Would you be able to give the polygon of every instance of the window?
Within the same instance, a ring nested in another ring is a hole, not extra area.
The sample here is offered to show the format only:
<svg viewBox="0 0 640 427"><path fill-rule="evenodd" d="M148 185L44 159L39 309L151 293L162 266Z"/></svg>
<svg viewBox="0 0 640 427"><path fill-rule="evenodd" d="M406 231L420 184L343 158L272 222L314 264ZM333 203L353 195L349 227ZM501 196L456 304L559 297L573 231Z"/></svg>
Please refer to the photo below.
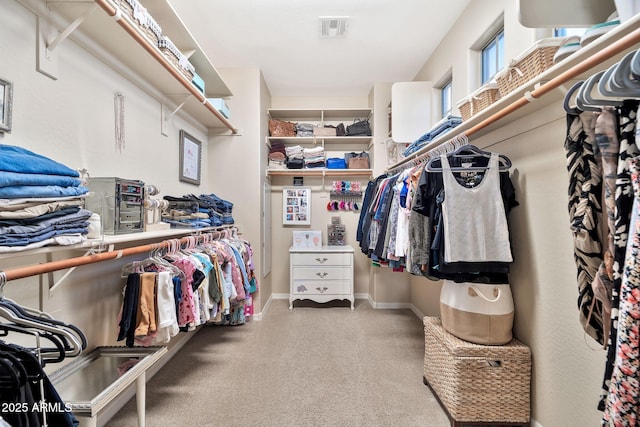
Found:
<svg viewBox="0 0 640 427"><path fill-rule="evenodd" d="M575 36L581 37L585 32L587 28L554 28L554 37L558 37Z"/></svg>
<svg viewBox="0 0 640 427"><path fill-rule="evenodd" d="M500 30L498 34L490 40L482 50L482 84L487 83L499 71L504 67L504 30Z"/></svg>
<svg viewBox="0 0 640 427"><path fill-rule="evenodd" d="M441 88L441 116L444 118L451 114L452 108L452 81L450 78Z"/></svg>

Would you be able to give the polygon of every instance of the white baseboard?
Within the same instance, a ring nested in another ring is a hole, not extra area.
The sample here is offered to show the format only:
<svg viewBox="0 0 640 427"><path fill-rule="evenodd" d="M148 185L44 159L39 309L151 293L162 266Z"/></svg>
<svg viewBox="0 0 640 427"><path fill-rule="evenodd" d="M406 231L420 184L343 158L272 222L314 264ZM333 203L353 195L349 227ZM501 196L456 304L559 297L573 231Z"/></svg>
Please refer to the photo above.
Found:
<svg viewBox="0 0 640 427"><path fill-rule="evenodd" d="M542 424L539 423L534 419L532 417L531 422L531 427L543 427Z"/></svg>
<svg viewBox="0 0 640 427"><path fill-rule="evenodd" d="M262 321L267 312L270 307L271 303L273 299L273 295L272 297L271 295L265 304L262 308L261 312L253 315L252 318L256 321Z"/></svg>

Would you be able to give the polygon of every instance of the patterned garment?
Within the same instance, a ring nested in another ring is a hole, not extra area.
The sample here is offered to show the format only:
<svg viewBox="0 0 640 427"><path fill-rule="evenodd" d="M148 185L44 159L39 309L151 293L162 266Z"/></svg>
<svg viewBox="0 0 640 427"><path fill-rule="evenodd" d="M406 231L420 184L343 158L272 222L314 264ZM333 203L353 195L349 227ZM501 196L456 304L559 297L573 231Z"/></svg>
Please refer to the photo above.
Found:
<svg viewBox="0 0 640 427"><path fill-rule="evenodd" d="M637 425L640 399L640 249L640 158L633 158L629 163L632 184L635 197L632 207L632 215L629 227L629 235L625 258L620 292L616 350L616 356L603 418L603 425L614 426L627 426L632 427Z"/></svg>
<svg viewBox="0 0 640 427"><path fill-rule="evenodd" d="M600 199L602 188L601 167L594 153L594 135L595 117L593 113L584 112L578 115L567 114L567 136L564 144L567 160L567 167L569 174L568 205L570 225L574 240L574 258L577 267L578 303L580 314L580 321L586 333L598 342L604 345L604 316L602 303L594 295L592 284L602 260L600 237L598 231L599 216L602 211Z"/></svg>
<svg viewBox="0 0 640 427"><path fill-rule="evenodd" d="M629 226L633 202L633 190L631 185L628 161L637 156L640 152L635 140L636 118L638 105L638 101L625 101L619 111L619 152L616 181L614 231L614 251L612 300L611 325L608 342L608 350L601 396L598 409L604 411L614 364L616 356L617 328L618 321L619 293L622 281L622 268L625 258Z"/></svg>

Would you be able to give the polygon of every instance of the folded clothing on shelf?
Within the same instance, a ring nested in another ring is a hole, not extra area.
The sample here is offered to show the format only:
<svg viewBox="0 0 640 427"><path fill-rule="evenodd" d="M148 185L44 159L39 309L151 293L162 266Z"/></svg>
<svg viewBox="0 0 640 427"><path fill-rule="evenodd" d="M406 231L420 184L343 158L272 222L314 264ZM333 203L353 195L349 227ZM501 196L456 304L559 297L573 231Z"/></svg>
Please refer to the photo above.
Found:
<svg viewBox="0 0 640 427"><path fill-rule="evenodd" d="M449 115L437 122L430 130L408 146L403 153L406 156L410 155L421 148L429 142L441 135L456 127L462 123L462 117Z"/></svg>

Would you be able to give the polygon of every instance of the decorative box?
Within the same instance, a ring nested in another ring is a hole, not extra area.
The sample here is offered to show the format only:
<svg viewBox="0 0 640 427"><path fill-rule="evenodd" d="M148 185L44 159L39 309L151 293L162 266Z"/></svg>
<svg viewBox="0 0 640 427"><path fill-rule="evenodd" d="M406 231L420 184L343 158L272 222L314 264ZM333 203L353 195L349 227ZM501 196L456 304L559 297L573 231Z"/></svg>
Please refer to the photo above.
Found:
<svg viewBox="0 0 640 427"><path fill-rule="evenodd" d="M229 119L230 117L230 112L229 108L223 98L208 98L208 102L214 106L225 118Z"/></svg>
<svg viewBox="0 0 640 427"><path fill-rule="evenodd" d="M470 95L459 102L458 105L463 121L467 120L474 115L488 107L499 99L500 99L500 95L498 87L496 83L491 82L484 85Z"/></svg>
<svg viewBox="0 0 640 427"><path fill-rule="evenodd" d="M424 382L429 386L450 418L455 422L491 424L490 423L528 426L530 421L530 397L531 353L528 347L514 339L506 345L496 346L474 344L460 339L444 330L439 317L423 317L425 337Z"/></svg>
<svg viewBox="0 0 640 427"><path fill-rule="evenodd" d="M205 92L205 82L202 78L201 76L194 72L194 74L192 79L192 83L203 95Z"/></svg>

